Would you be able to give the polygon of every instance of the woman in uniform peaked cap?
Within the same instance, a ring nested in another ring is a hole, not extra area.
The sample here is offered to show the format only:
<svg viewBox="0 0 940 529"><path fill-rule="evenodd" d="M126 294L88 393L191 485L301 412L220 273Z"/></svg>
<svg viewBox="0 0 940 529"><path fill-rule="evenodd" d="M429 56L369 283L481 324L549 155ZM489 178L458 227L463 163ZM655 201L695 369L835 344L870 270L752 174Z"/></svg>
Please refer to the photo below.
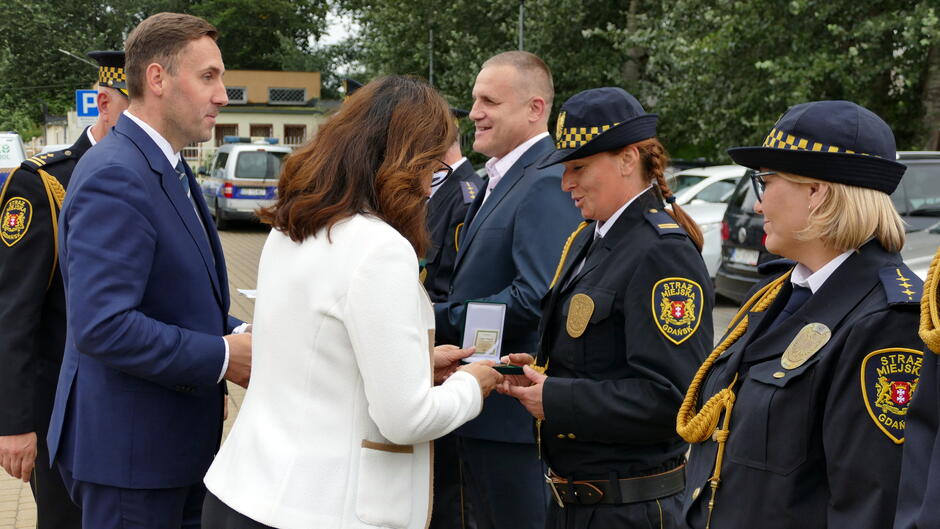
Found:
<svg viewBox="0 0 940 529"><path fill-rule="evenodd" d="M668 163L663 147L655 137L657 116L646 113L635 97L616 87L583 91L569 99L559 111L555 151L541 162L542 167L561 162L566 168L561 184L587 219L568 240L548 295L544 299L537 362L528 354L515 354L505 359L524 366L525 376L499 389L519 399L537 420L541 455L550 468L549 481L554 497L546 520L549 528L675 527L680 510L679 494L684 486L684 456L687 446L674 430L674 414L696 369L712 346L712 289L700 252L702 237L696 225L675 205L671 215L663 204L675 201L662 173Z"/></svg>
<svg viewBox="0 0 940 529"><path fill-rule="evenodd" d="M749 174L757 197L755 211L764 215L767 250L797 262L794 266L761 285L739 311L722 340L697 372L677 417L677 430L692 446L683 507L683 526L694 528L889 528L894 515L907 406L917 385L922 358L917 331L922 282L903 263L899 253L904 241L904 227L888 196L898 185L906 167L896 161L895 142L889 126L872 112L848 101L820 101L794 105L780 118L761 146L729 149L731 159L754 170Z"/></svg>

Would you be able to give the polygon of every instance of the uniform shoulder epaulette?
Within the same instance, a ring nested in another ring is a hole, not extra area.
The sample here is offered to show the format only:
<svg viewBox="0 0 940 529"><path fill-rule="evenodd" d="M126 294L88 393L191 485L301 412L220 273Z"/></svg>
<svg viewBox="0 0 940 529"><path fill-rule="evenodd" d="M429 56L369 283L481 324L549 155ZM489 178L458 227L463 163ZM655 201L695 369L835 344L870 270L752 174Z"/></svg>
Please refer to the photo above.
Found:
<svg viewBox="0 0 940 529"><path fill-rule="evenodd" d="M36 155L22 162L21 166L34 172L40 168L46 167L61 162L68 160L72 158L73 152L69 149L65 149L58 151L50 152Z"/></svg>
<svg viewBox="0 0 940 529"><path fill-rule="evenodd" d="M909 304L916 305L920 303L923 291L923 281L909 268L903 262L902 264L883 268L878 272L886 295L888 305Z"/></svg>
<svg viewBox="0 0 940 529"><path fill-rule="evenodd" d="M684 230L670 214L663 210L659 209L648 209L644 214L646 219L661 236L672 234L687 235L686 231Z"/></svg>
<svg viewBox="0 0 940 529"><path fill-rule="evenodd" d="M478 187L475 183L471 181L464 180L460 182L460 188L462 192L464 203L467 204L471 203L476 197L479 191Z"/></svg>

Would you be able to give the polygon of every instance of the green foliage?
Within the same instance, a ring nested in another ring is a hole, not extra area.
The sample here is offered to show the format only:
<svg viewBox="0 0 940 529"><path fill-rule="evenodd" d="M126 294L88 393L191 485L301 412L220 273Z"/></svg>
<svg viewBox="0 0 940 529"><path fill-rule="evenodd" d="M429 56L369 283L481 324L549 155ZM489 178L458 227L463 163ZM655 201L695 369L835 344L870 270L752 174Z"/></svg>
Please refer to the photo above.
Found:
<svg viewBox="0 0 940 529"><path fill-rule="evenodd" d="M759 143L777 118L792 104L817 99L850 99L868 107L886 119L897 133L899 149L920 146L924 137L922 97L929 47L940 46L940 11L933 0L679 0L667 2L645 0L526 0L525 48L541 56L552 67L556 89L556 111L561 102L580 90L607 85L623 86L660 115L660 134L674 154L684 157L722 158L728 146ZM362 62L370 75L396 73L428 76L429 30L433 30L434 83L453 104L469 109L472 84L481 62L495 53L517 48L519 3L493 0L339 0L339 4L364 27L359 41Z"/></svg>
<svg viewBox="0 0 940 529"><path fill-rule="evenodd" d="M162 11L184 12L204 17L220 30L219 43L227 69L305 69L305 65L331 64L319 56L325 53L309 44L323 32L328 7L325 0L268 0L261 2L250 0L110 0L106 2L87 0L56 2L29 0L7 0L0 3L0 128L20 131L25 139L40 132L44 106L49 114L62 115L74 107L74 90L91 87L97 79L94 67L58 51L62 49L80 56L91 50L122 49L127 34L146 17Z"/></svg>

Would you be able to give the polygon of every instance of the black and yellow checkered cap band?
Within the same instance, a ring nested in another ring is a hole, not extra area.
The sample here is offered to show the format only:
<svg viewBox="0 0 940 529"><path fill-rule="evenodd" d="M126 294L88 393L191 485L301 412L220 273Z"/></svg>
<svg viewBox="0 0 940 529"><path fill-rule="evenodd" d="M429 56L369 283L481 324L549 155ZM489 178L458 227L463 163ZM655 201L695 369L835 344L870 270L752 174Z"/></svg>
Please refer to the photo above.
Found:
<svg viewBox="0 0 940 529"><path fill-rule="evenodd" d="M854 154L858 154L868 156L875 156L870 154L858 152L838 146L826 144L799 137L774 128L765 139L763 143L763 147L771 148L819 152Z"/></svg>
<svg viewBox="0 0 940 529"><path fill-rule="evenodd" d="M575 127L563 128L558 136L556 143L556 149L577 149L589 142L600 134L620 124L619 122L614 124L588 127Z"/></svg>
<svg viewBox="0 0 940 529"><path fill-rule="evenodd" d="M116 84L120 83L121 87L126 86L126 75L123 68L106 66L101 66L99 69L98 81L101 85L112 87Z"/></svg>

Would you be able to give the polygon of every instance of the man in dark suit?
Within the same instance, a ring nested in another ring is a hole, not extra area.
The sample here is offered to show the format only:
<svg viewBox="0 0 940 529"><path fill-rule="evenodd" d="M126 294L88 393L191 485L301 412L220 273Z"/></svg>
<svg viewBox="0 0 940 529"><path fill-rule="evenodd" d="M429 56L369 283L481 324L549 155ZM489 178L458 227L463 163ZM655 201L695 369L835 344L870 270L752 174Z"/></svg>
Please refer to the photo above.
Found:
<svg viewBox="0 0 940 529"><path fill-rule="evenodd" d="M101 529L124 527L160 528L199 527L205 489L201 481L218 447L222 428L223 378L246 386L250 371L250 334L229 334L241 323L227 315L229 304L226 270L220 242L192 173L179 154L186 144L209 139L220 107L228 103L222 79L224 69L214 27L198 17L162 12L143 21L129 36L125 45L127 84L131 104L111 133L79 162L61 212L59 240L67 304L67 339L48 438L49 451L74 501L83 508L83 527Z"/></svg>
<svg viewBox="0 0 940 529"><path fill-rule="evenodd" d="M46 438L65 341L65 294L58 266L57 220L74 166L88 149L107 134L128 104L124 74L124 53L120 51L99 51L88 54L99 63L98 118L95 124L85 129L75 143L66 150L31 157L13 171L0 192L0 214L4 244L0 245L0 318L6 324L0 337L0 402L5 403L0 409L0 464L11 476L29 482L37 505L37 529L77 529L81 527L81 512L69 497L57 470L50 468Z"/></svg>
<svg viewBox="0 0 940 529"><path fill-rule="evenodd" d="M437 342L461 343L468 299L506 304L502 354L537 351L540 300L546 292L566 239L582 218L561 187L561 166L538 170L535 163L555 149L546 127L554 94L550 71L543 61L531 53L515 51L496 55L484 63L473 88L474 105L469 116L476 125L474 150L492 158L486 163L489 179L485 193L480 193L471 204L460 236L452 281L447 300L435 304ZM480 417L459 429L460 450L469 479L474 519L481 528L543 528L548 494L531 424L531 416L517 401L502 395L491 395Z"/></svg>

